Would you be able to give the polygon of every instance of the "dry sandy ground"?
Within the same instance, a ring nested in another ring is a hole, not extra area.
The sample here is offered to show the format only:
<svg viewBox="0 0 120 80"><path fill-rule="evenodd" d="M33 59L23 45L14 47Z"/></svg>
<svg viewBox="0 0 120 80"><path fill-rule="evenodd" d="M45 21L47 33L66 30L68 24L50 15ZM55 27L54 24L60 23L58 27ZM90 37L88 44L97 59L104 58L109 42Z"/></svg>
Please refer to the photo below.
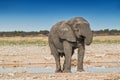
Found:
<svg viewBox="0 0 120 80"><path fill-rule="evenodd" d="M24 46L20 46L16 45L18 46L0 46L0 69L3 70L9 70L9 68L15 70L13 69L20 68L38 68L53 69L51 68L55 69L55 62L53 57L50 53L50 50L48 46ZM36 73L28 71L19 71L21 70L16 71L12 71L5 73L0 71L0 80L120 80L120 69L118 71L102 72L92 72L85 70L87 71L81 72L79 73L75 71L71 73L54 73L54 71L45 71ZM86 46L86 50L84 60L84 68L105 68L103 69L112 68L120 68L120 48L120 44L93 44L89 46ZM76 49L75 53L72 58L72 68L76 68L77 60L77 51ZM61 65L63 62L64 58L61 58Z"/></svg>

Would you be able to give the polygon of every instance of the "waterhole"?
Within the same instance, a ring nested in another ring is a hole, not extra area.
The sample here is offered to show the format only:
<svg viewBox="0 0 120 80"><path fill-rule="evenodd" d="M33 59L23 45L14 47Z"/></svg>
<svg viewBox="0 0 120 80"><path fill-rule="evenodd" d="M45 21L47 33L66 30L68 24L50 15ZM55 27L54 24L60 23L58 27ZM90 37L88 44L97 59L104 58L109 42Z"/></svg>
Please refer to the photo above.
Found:
<svg viewBox="0 0 120 80"><path fill-rule="evenodd" d="M2 74L3 73L10 73L21 72L25 72L38 73L54 73L55 69L53 68L27 68L20 67L16 68L10 68L0 69L0 73ZM85 68L85 72L109 72L116 71L120 71L120 68ZM76 72L76 68L72 68L71 72L72 70L72 72Z"/></svg>

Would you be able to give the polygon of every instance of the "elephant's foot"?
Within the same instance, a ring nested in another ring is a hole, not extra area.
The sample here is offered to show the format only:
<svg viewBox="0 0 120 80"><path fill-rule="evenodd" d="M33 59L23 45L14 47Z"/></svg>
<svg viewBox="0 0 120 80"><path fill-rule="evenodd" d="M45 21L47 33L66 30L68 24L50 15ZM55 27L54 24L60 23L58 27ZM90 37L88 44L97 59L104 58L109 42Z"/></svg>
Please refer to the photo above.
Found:
<svg viewBox="0 0 120 80"><path fill-rule="evenodd" d="M83 69L78 69L77 72L83 72L85 70Z"/></svg>
<svg viewBox="0 0 120 80"><path fill-rule="evenodd" d="M71 73L71 70L63 70L63 73Z"/></svg>
<svg viewBox="0 0 120 80"><path fill-rule="evenodd" d="M58 70L56 70L55 73L62 73L62 70L60 69Z"/></svg>

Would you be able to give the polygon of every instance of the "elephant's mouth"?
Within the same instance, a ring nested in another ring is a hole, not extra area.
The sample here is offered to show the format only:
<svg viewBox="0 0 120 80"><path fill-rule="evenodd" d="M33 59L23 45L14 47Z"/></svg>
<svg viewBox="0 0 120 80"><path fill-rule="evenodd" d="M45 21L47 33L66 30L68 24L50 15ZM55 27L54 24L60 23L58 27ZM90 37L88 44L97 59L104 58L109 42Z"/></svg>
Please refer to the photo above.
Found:
<svg viewBox="0 0 120 80"><path fill-rule="evenodd" d="M77 38L77 41L81 42L82 41L86 38L85 37L81 35Z"/></svg>

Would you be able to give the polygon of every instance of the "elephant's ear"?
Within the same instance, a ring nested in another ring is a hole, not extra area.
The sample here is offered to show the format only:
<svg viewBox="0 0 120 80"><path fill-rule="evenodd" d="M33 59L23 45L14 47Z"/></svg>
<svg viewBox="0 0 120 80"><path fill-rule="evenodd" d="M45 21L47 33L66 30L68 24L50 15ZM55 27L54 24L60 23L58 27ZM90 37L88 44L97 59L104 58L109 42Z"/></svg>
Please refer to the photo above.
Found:
<svg viewBox="0 0 120 80"><path fill-rule="evenodd" d="M58 32L59 32L59 36L62 40L63 39L67 40L71 42L76 42L76 38L73 32L73 31L69 25L65 23L62 23L64 24L60 24L62 25L60 26Z"/></svg>

